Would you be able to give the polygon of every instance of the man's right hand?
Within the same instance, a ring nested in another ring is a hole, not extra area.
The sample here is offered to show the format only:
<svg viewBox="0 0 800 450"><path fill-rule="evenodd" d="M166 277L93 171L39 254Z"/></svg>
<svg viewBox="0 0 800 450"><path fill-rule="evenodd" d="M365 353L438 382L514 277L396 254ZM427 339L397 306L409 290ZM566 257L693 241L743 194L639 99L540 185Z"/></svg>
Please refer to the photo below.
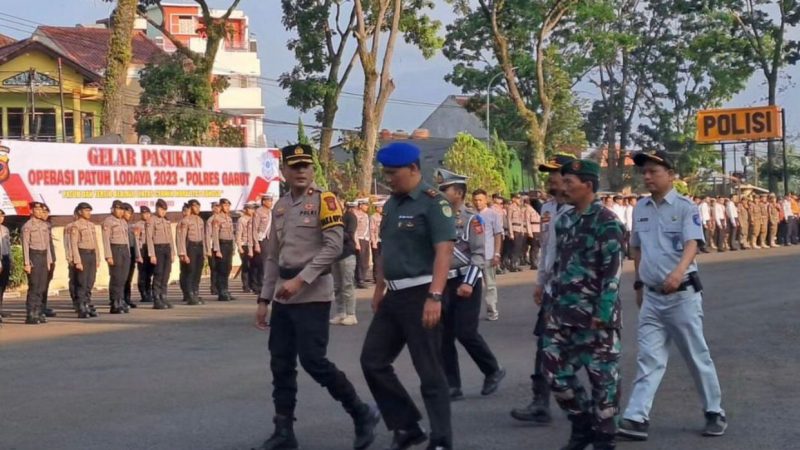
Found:
<svg viewBox="0 0 800 450"><path fill-rule="evenodd" d="M190 263L190 258L186 255L182 256L181 255L180 259L183 263L188 264Z"/></svg>
<svg viewBox="0 0 800 450"><path fill-rule="evenodd" d="M24 272L30 275L32 266L29 264L24 266Z"/></svg>
<svg viewBox="0 0 800 450"><path fill-rule="evenodd" d="M543 301L543 287L538 284L534 286L534 291L533 295L535 303L539 306L541 306Z"/></svg>
<svg viewBox="0 0 800 450"><path fill-rule="evenodd" d="M373 313L377 312L380 305L383 300L385 294L383 290L379 290L376 285L371 302L372 309Z"/></svg>
<svg viewBox="0 0 800 450"><path fill-rule="evenodd" d="M498 267L500 264L500 256L494 256L491 261L492 267Z"/></svg>
<svg viewBox="0 0 800 450"><path fill-rule="evenodd" d="M82 263L78 263L76 264L75 265L75 269L79 271L83 271L83 267Z"/></svg>
<svg viewBox="0 0 800 450"><path fill-rule="evenodd" d="M157 257L155 256L151 256L150 258L150 262L152 265L156 265L157 263Z"/></svg>
<svg viewBox="0 0 800 450"><path fill-rule="evenodd" d="M108 257L110 258L106 258L106 260L109 266L114 266L114 261L113 257Z"/></svg>
<svg viewBox="0 0 800 450"><path fill-rule="evenodd" d="M265 331L269 329L269 324L267 321L268 308L268 304L259 302L257 307L255 327L260 330Z"/></svg>

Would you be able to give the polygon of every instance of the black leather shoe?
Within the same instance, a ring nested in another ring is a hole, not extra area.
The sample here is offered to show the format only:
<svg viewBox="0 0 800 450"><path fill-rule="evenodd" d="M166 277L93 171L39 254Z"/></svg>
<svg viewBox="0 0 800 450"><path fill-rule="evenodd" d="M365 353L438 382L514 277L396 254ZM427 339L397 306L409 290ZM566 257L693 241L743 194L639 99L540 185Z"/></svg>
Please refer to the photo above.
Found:
<svg viewBox="0 0 800 450"><path fill-rule="evenodd" d="M506 375L506 371L504 368L500 367L496 372L486 377L484 382L482 392L481 390L481 395L487 396L495 392L498 388L501 382Z"/></svg>
<svg viewBox="0 0 800 450"><path fill-rule="evenodd" d="M26 319L25 323L31 325L36 325L40 324L39 316L36 314L29 313L26 318Z"/></svg>
<svg viewBox="0 0 800 450"><path fill-rule="evenodd" d="M422 443L427 440L427 436L424 430L416 423L413 428L402 430L395 430L392 442L388 450L405 450L411 447Z"/></svg>
<svg viewBox="0 0 800 450"><path fill-rule="evenodd" d="M293 423L294 419L290 417L280 416L274 417L275 429L270 438L263 443L260 450L291 450L298 449L299 446L293 430Z"/></svg>
<svg viewBox="0 0 800 450"><path fill-rule="evenodd" d="M355 437L353 447L356 450L364 450L370 446L375 439L375 428L380 423L381 417L379 410L375 406L365 405L366 409L354 419L355 431Z"/></svg>
<svg viewBox="0 0 800 450"><path fill-rule="evenodd" d="M451 401L456 401L464 399L464 395L461 389L459 388L453 387L449 389L449 397Z"/></svg>
<svg viewBox="0 0 800 450"><path fill-rule="evenodd" d="M511 415L514 419L525 422L532 422L535 424L547 424L551 422L552 418L548 407L535 400L526 406L519 408L515 408L511 411Z"/></svg>
<svg viewBox="0 0 800 450"><path fill-rule="evenodd" d="M50 318L55 317L57 316L56 312L53 309L49 308L45 308L43 311L43 315Z"/></svg>

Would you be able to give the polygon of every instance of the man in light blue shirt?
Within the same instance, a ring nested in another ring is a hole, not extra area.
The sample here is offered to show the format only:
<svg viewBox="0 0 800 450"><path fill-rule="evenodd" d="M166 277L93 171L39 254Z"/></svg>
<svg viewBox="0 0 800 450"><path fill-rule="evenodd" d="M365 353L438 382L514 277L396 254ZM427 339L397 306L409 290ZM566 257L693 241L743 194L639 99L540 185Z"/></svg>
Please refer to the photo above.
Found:
<svg viewBox="0 0 800 450"><path fill-rule="evenodd" d="M497 294L496 281L497 267L499 267L501 256L500 252L504 233L502 219L488 204L489 198L487 192L482 189L478 189L472 193L473 204L484 222L485 248L484 246L485 264L483 273L485 286L484 293L484 299L487 309L487 319L491 321L498 320L499 314L497 307L498 299Z"/></svg>
<svg viewBox="0 0 800 450"><path fill-rule="evenodd" d="M644 183L653 196L639 202L634 209L631 240L632 253L636 269L635 287L639 307L637 374L632 390L630 399L619 428L619 435L636 440L648 439L649 415L656 392L665 372L669 354L669 342L674 341L688 366L703 402L706 422L703 436L722 436L727 428L727 422L721 404L721 391L716 371L703 332L702 289L695 260L698 248L705 240L699 208L689 198L679 195L673 187L674 167L667 153L659 151L652 153L637 153L634 158L635 164L643 169Z"/></svg>

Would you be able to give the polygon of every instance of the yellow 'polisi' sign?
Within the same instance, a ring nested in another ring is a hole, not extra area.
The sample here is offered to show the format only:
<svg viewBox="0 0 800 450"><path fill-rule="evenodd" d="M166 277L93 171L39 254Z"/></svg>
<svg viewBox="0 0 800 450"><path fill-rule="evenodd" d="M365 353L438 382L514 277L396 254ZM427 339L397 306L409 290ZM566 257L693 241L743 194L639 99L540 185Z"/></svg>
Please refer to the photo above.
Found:
<svg viewBox="0 0 800 450"><path fill-rule="evenodd" d="M697 122L696 143L704 143L747 141L758 141L779 139L783 138L783 132L781 116L781 108L777 106L757 107L733 109L725 109L703 110L698 113Z"/></svg>

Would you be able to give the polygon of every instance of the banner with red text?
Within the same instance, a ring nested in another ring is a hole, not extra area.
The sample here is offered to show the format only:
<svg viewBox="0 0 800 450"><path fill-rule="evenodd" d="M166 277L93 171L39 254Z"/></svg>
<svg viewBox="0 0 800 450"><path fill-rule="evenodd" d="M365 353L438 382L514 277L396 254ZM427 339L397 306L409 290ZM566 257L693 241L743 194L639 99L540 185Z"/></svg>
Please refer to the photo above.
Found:
<svg viewBox="0 0 800 450"><path fill-rule="evenodd" d="M132 204L137 211L139 206L146 205L153 209L157 199L162 198L167 201L170 211L180 211L183 204L190 199L200 200L203 210L210 210L210 202L224 197L231 201L233 210L241 209L246 202L256 199L266 191L278 197L280 178L280 150L264 148L226 148L138 145L74 144L0 140L0 207L7 215L29 215L29 201L42 201L48 205L52 215L71 215L78 202L90 202L95 213L108 213L113 200L118 199Z"/></svg>

